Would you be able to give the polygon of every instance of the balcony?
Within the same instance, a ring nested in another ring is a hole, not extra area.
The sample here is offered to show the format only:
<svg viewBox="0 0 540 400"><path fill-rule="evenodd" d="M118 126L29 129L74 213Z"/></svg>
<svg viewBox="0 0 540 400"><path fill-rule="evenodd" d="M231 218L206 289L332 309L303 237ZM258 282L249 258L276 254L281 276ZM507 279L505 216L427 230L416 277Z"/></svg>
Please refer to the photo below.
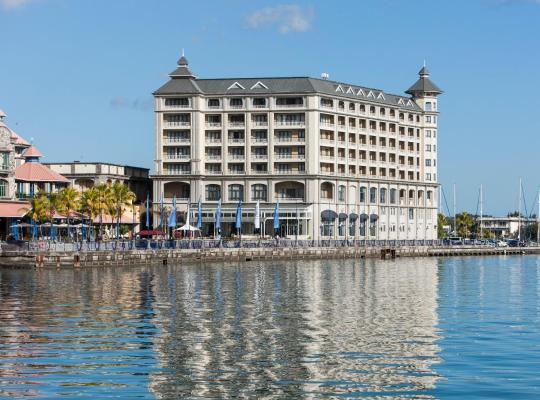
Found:
<svg viewBox="0 0 540 400"><path fill-rule="evenodd" d="M264 121L258 120L256 121L252 121L253 126L259 127L263 126L264 127L268 126L268 121Z"/></svg>
<svg viewBox="0 0 540 400"><path fill-rule="evenodd" d="M222 159L222 156L220 155L210 154L212 155L206 155L206 160L218 161Z"/></svg>
<svg viewBox="0 0 540 400"><path fill-rule="evenodd" d="M288 197L277 194L275 196L275 201L279 201L281 203L300 203L304 202L304 198L301 194L295 195L298 197Z"/></svg>
<svg viewBox="0 0 540 400"><path fill-rule="evenodd" d="M220 170L207 170L204 172L208 175L222 175L223 172Z"/></svg>
<svg viewBox="0 0 540 400"><path fill-rule="evenodd" d="M176 161L181 160L186 161L184 160L188 160L192 157L188 154L165 154L165 160L172 160Z"/></svg>
<svg viewBox="0 0 540 400"><path fill-rule="evenodd" d="M164 142L165 145L169 145L188 144L189 146L190 142L190 139L188 138L168 138L170 139L165 139Z"/></svg>
<svg viewBox="0 0 540 400"><path fill-rule="evenodd" d="M335 124L327 122L322 122L321 120L320 124L320 128L324 128L334 130L335 128Z"/></svg>
<svg viewBox="0 0 540 400"><path fill-rule="evenodd" d="M165 175L187 175L191 174L191 170L165 170Z"/></svg>
<svg viewBox="0 0 540 400"><path fill-rule="evenodd" d="M164 121L164 126L167 128L185 127L189 127L191 126L191 122L189 121Z"/></svg>
<svg viewBox="0 0 540 400"><path fill-rule="evenodd" d="M251 154L251 159L253 160L260 161L264 161L268 160L268 155L266 154Z"/></svg>
<svg viewBox="0 0 540 400"><path fill-rule="evenodd" d="M268 139L267 138L253 137L251 139L252 144L253 143L262 144L266 144L268 143Z"/></svg>
<svg viewBox="0 0 540 400"><path fill-rule="evenodd" d="M206 128L221 128L222 126L221 122L206 122L205 124Z"/></svg>
<svg viewBox="0 0 540 400"><path fill-rule="evenodd" d="M253 170L252 168L251 173L257 175L262 175L267 174L270 172L267 170Z"/></svg>
<svg viewBox="0 0 540 400"><path fill-rule="evenodd" d="M275 138L275 141L279 143L293 143L291 142L305 143L305 139L304 137L292 136L279 136Z"/></svg>
<svg viewBox="0 0 540 400"><path fill-rule="evenodd" d="M301 154L275 154L274 157L275 159L280 160L305 160L305 155Z"/></svg>
<svg viewBox="0 0 540 400"><path fill-rule="evenodd" d="M229 138L228 141L229 144L236 145L244 145L245 143L245 139L243 138Z"/></svg>
<svg viewBox="0 0 540 400"><path fill-rule="evenodd" d="M279 127L286 126L305 126L305 121L303 120L287 120L285 121L281 120L277 120L279 121L275 121L275 125Z"/></svg>
<svg viewBox="0 0 540 400"><path fill-rule="evenodd" d="M245 127L245 122L243 121L229 121L228 125L230 126L228 127L234 127L238 128L238 127L242 128Z"/></svg>
<svg viewBox="0 0 540 400"><path fill-rule="evenodd" d="M205 138L205 144L210 145L221 145L222 141L221 142L221 138Z"/></svg>

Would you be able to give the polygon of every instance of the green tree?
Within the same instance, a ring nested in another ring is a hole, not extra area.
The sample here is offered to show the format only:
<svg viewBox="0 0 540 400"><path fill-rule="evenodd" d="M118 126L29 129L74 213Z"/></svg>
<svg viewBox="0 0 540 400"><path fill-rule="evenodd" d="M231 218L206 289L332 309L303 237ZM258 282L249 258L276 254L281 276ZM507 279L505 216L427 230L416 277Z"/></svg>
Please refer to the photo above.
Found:
<svg viewBox="0 0 540 400"><path fill-rule="evenodd" d="M101 183L95 187L98 196L97 203L97 212L99 217L99 229L100 237L103 233L102 231L103 225L103 218L104 214L109 212L109 206L112 202L112 192L111 185L106 183Z"/></svg>
<svg viewBox="0 0 540 400"><path fill-rule="evenodd" d="M59 212L66 213L67 217L68 232L70 232L70 228L71 218L73 212L79 210L80 206L80 194L75 188L71 187L65 187L59 191L58 196L58 200Z"/></svg>
<svg viewBox="0 0 540 400"><path fill-rule="evenodd" d="M49 201L45 192L40 191L35 195L29 199L29 207L25 207L20 210L24 211L26 216L27 216L36 223L40 225L48 219L50 214L49 209ZM40 231L42 234L41 225L40 227Z"/></svg>
<svg viewBox="0 0 540 400"><path fill-rule="evenodd" d="M475 222L473 216L465 211L456 215L456 222L457 232L458 236L466 238L470 236L473 231L474 224Z"/></svg>
<svg viewBox="0 0 540 400"><path fill-rule="evenodd" d="M98 216L101 210L100 197L99 191L96 187L92 187L87 189L82 193L81 198L81 212L89 217L91 226L93 225L94 218Z"/></svg>
<svg viewBox="0 0 540 400"><path fill-rule="evenodd" d="M112 204L115 214L117 221L117 226L119 225L122 216L127 207L131 207L135 198L135 194L130 190L128 186L121 182L117 181L111 186L112 192ZM117 237L119 233L120 233L117 229ZM111 213L111 218L113 215Z"/></svg>
<svg viewBox="0 0 540 400"><path fill-rule="evenodd" d="M447 236L447 232L445 231L444 227L449 225L449 221L447 217L443 214L439 213L437 217L437 227L438 237L439 239L444 238Z"/></svg>

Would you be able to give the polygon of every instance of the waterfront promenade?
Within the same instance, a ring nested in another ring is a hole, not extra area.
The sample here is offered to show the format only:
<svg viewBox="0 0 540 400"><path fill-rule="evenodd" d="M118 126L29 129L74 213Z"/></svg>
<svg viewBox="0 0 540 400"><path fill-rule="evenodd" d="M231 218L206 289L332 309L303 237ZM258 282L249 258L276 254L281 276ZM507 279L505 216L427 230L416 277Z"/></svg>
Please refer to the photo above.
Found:
<svg viewBox="0 0 540 400"><path fill-rule="evenodd" d="M60 243L43 241L21 242L10 244L3 244L0 259L0 267L9 268L18 268L67 267L74 268L104 266L159 265L224 261L287 260L312 259L340 259L418 257L529 254L540 254L540 247L497 247L481 245L450 246L439 240L425 241L405 241L305 240L278 239L280 240L155 240Z"/></svg>

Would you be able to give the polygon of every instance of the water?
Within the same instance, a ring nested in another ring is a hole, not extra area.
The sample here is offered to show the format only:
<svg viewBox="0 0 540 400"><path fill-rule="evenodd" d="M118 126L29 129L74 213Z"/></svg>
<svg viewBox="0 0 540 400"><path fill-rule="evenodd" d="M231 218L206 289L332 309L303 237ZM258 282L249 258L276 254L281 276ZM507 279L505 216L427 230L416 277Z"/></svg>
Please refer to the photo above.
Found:
<svg viewBox="0 0 540 400"><path fill-rule="evenodd" d="M85 270L0 271L0 398L40 397L137 398L319 398L324 397L403 398L532 398L540 396L540 258L533 256L472 258L326 261L225 265L89 269Z"/></svg>

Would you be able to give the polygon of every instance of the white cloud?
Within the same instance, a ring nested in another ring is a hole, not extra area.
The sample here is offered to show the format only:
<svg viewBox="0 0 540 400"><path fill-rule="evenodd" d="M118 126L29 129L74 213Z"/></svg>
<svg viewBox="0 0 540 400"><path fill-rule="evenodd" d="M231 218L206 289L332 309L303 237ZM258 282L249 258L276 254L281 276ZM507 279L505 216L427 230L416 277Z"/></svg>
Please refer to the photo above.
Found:
<svg viewBox="0 0 540 400"><path fill-rule="evenodd" d="M311 26L314 15L313 9L304 8L297 5L279 5L275 7L269 7L258 10L249 15L246 19L248 27L255 29L265 26L277 26L278 31L283 34L286 34L290 32L305 32L312 28Z"/></svg>
<svg viewBox="0 0 540 400"><path fill-rule="evenodd" d="M4 9L9 10L19 8L28 4L29 3L37 1L35 0L0 0L0 4Z"/></svg>

